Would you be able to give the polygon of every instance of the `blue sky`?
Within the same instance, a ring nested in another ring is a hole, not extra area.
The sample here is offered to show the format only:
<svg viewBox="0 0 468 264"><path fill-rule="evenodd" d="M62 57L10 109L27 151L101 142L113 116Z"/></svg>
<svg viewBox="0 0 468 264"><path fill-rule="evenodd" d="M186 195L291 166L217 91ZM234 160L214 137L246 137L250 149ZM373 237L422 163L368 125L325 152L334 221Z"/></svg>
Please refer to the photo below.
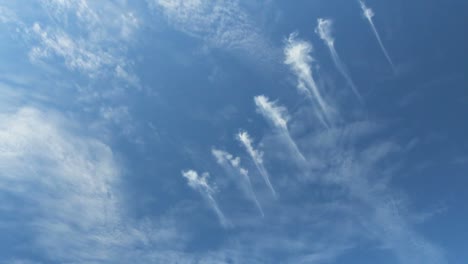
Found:
<svg viewBox="0 0 468 264"><path fill-rule="evenodd" d="M468 258L467 219L468 115L467 38L465 33L467 3L455 0L374 1L185 0L107 1L73 0L0 1L0 210L0 264L71 263L364 263L464 263Z"/></svg>

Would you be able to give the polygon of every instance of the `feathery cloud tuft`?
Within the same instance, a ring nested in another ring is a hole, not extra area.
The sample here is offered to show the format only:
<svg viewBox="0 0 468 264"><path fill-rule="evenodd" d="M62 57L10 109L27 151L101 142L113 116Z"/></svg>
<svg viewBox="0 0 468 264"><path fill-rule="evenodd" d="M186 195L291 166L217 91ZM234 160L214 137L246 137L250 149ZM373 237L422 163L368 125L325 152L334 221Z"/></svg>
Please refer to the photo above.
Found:
<svg viewBox="0 0 468 264"><path fill-rule="evenodd" d="M305 164L306 160L291 136L288 128L288 124L289 116L286 108L282 106L277 105L277 103L269 100L269 98L263 95L255 96L254 100L257 107L257 111L260 113L277 128L278 128L280 132L282 137L288 144L292 149L295 155L299 158L301 163Z"/></svg>
<svg viewBox="0 0 468 264"><path fill-rule="evenodd" d="M345 65L342 61L335 48L334 42L335 41L332 35L332 27L333 23L332 20L319 18L318 20L318 24L315 31L323 41L324 41L328 48L334 63L338 70L343 76L351 88L353 92L358 98L360 100L362 100L362 96L360 94Z"/></svg>
<svg viewBox="0 0 468 264"><path fill-rule="evenodd" d="M210 206L216 214L220 222L223 227L230 227L229 221L228 221L219 207L214 197L215 192L213 188L209 184L207 180L209 176L209 173L204 173L200 176L196 171L192 170L182 171L182 175L187 181L189 186L193 189L199 192L206 200Z"/></svg>
<svg viewBox="0 0 468 264"><path fill-rule="evenodd" d="M313 50L312 44L306 41L297 38L297 33L292 33L288 38L284 49L285 59L284 63L290 67L292 71L296 76L298 81L297 88L304 93L317 105L319 110L316 113L317 117L328 127L333 118L333 110L326 102L314 78L312 67L312 63L314 60L311 54Z"/></svg>
<svg viewBox="0 0 468 264"><path fill-rule="evenodd" d="M218 164L224 168L226 172L235 178L236 182L245 193L255 204L259 211L262 216L264 216L263 210L257 198L252 185L249 174L247 169L243 168L240 163L240 157L235 157L231 154L225 151L220 150L213 148L212 150L212 154L215 158Z"/></svg>
<svg viewBox="0 0 468 264"><path fill-rule="evenodd" d="M249 134L245 131L242 131L238 133L236 137L246 150L247 152L250 156L260 174L263 178L266 184L274 196L276 197L276 192L271 183L269 174L268 173L263 163L263 153L260 151L256 150L253 146L252 140Z"/></svg>
<svg viewBox="0 0 468 264"><path fill-rule="evenodd" d="M367 20L378 42L381 49L385 56L393 71L394 73L395 71L395 67L393 62L385 46L384 45L379 33L373 21L373 16L374 18L375 14L372 9L367 7L363 0L359 0L360 5L363 12L363 14Z"/></svg>

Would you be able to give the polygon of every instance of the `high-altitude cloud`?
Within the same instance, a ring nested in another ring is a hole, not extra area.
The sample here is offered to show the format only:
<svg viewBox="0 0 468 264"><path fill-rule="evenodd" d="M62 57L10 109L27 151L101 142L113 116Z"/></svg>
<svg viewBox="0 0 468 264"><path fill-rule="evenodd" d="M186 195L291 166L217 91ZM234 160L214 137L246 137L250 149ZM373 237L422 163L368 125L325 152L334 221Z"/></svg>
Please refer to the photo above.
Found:
<svg viewBox="0 0 468 264"><path fill-rule="evenodd" d="M285 107L277 105L276 102L269 101L269 98L263 95L255 96L254 100L257 107L257 111L263 115L270 123L280 131L282 137L291 147L296 155L300 158L301 162L306 162L305 158L301 152L292 138L288 129L287 125L289 118L289 116Z"/></svg>
<svg viewBox="0 0 468 264"><path fill-rule="evenodd" d="M382 247L392 250L398 258L398 263L430 263L434 264L445 263L443 251L422 236L412 227L410 216L403 204L399 207L394 198L395 194L386 180L381 179L392 177L401 165L391 162L385 165L382 161L389 161L401 155L404 148L392 141L375 139L363 144L364 139L374 138L380 129L376 124L369 122L350 123L343 127L331 129L320 134L311 135L302 141L309 151L313 152L326 165L321 171L320 179L316 182L322 190L328 185L338 186L346 192L334 198L339 204L352 209L353 213L343 212L351 218L357 217L359 222L356 226L365 226L365 230L361 231L375 241L379 241ZM345 137L347 144L342 144Z"/></svg>
<svg viewBox="0 0 468 264"><path fill-rule="evenodd" d="M225 151L220 150L213 148L212 153L216 160L218 164L224 168L227 173L234 177L236 181L240 186L245 193L255 204L259 211L262 216L264 216L263 210L257 198L252 186L251 182L250 177L247 170L241 166L239 157L235 157L231 154Z"/></svg>
<svg viewBox="0 0 468 264"><path fill-rule="evenodd" d="M121 168L109 146L96 139L81 135L76 129L80 126L56 112L49 109L27 107L9 111L0 110L0 195L2 202L0 209L0 224L5 241L13 243L2 245L3 253L13 249L18 257L27 255L26 251L32 250L41 253L46 262L69 263L84 263L96 258L102 263L118 263L123 255L122 248L134 248L150 241L158 243L172 236L172 231L168 229L164 232L154 231L151 223L143 228L124 216L118 184L121 178ZM0 262L11 263L38 263L34 261L19 262L6 260L4 253L0 258ZM10 234L22 237L21 241L7 239ZM19 242L22 246L27 245L27 249L16 251L19 247Z"/></svg>
<svg viewBox="0 0 468 264"><path fill-rule="evenodd" d="M237 50L259 59L270 62L272 53L276 53L269 43L265 40L254 22L250 18L249 14L242 8L238 0L221 1L203 0L148 0L149 4L157 10L160 10L167 18L170 24L179 30L187 34L204 40L211 45L229 50Z"/></svg>
<svg viewBox="0 0 468 264"><path fill-rule="evenodd" d="M375 14L371 8L368 8L362 0L359 0L360 5L363 12L363 14L368 21L375 36L385 56L393 71L395 72L395 68L392 60L389 54L382 41L379 33L375 26L374 21L373 23L373 18Z"/></svg>
<svg viewBox="0 0 468 264"><path fill-rule="evenodd" d="M200 176L196 171L192 170L187 171L182 171L182 176L187 179L188 185L193 189L199 192L206 200L216 214L222 226L227 227L229 226L229 223L221 210L213 196L215 192L213 188L209 184L207 180L209 173L204 173Z"/></svg>
<svg viewBox="0 0 468 264"><path fill-rule="evenodd" d="M272 185L270 181L270 177L263 163L263 154L262 152L255 149L254 149L251 137L250 136L246 131L242 131L237 134L237 138L241 143L248 153L252 159L257 169L263 178L266 184L271 191L274 197L275 196L276 198L276 192Z"/></svg>
<svg viewBox="0 0 468 264"><path fill-rule="evenodd" d="M89 77L105 77L118 79L134 86L138 86L137 76L130 69L131 61L127 56L126 49L134 40L140 24L139 18L129 9L125 3L113 3L109 2L103 3L94 1L78 0L41 0L37 3L42 6L41 10L47 15L48 19L44 19L43 13L38 18L35 13L25 12L20 4L10 4L15 7L11 12L6 13L5 8L0 7L0 21L15 23L14 34L21 38L29 48L29 57L32 62L38 62L50 65L58 58L63 61L67 69L79 72ZM99 16L101 12L106 12L106 16ZM28 22L34 19L35 23Z"/></svg>
<svg viewBox="0 0 468 264"><path fill-rule="evenodd" d="M319 36L323 40L327 46L329 50L334 63L338 70L344 77L354 93L358 98L358 99L362 100L362 98L348 71L345 65L342 61L336 50L334 43L335 40L332 35L332 24L333 24L332 20L319 18L318 20L318 24L315 31Z"/></svg>
<svg viewBox="0 0 468 264"><path fill-rule="evenodd" d="M303 40L297 39L297 33L292 33L288 39L284 49L285 59L285 64L289 66L296 76L298 80L297 86L299 90L305 93L313 102L317 104L319 110L316 113L319 119L328 127L332 119L333 109L328 105L315 81L311 64L314 60L311 54L313 49L311 43Z"/></svg>

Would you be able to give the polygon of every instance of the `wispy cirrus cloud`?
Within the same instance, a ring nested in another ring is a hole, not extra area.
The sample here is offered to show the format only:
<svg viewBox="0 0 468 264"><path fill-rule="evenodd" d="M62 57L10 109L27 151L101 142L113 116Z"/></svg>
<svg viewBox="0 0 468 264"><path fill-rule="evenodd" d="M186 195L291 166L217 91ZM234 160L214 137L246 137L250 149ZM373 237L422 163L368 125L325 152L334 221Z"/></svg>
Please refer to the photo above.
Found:
<svg viewBox="0 0 468 264"><path fill-rule="evenodd" d="M386 48L374 23L373 18L375 14L371 8L367 7L364 1L363 0L359 0L359 3L362 10L364 16L367 20L378 42L381 49L385 56L393 71L395 72L395 67L393 62Z"/></svg>
<svg viewBox="0 0 468 264"><path fill-rule="evenodd" d="M83 73L87 74L91 77L96 77L96 74L100 74L103 68L116 63L113 56L106 52L93 50L92 47L86 47L86 41L84 40L77 43L67 34L65 32L59 31L58 32L42 28L39 23L35 23L32 28L32 32L40 39L41 45L33 47L29 54L29 58L34 62L39 61L52 56L57 56L63 58L66 67L72 70L77 70Z"/></svg>
<svg viewBox="0 0 468 264"><path fill-rule="evenodd" d="M219 150L212 147L212 154L215 158L218 164L223 167L226 172L231 175L238 184L244 193L252 200L262 216L264 216L263 210L258 200L253 188L250 177L247 170L241 166L239 157L235 157L231 154L225 151Z"/></svg>
<svg viewBox="0 0 468 264"><path fill-rule="evenodd" d="M332 34L332 30L333 22L331 19L327 19L319 18L317 21L317 26L315 31L324 42L327 46L330 52L330 54L335 65L338 70L343 76L352 90L354 94L358 97L359 100L362 100L362 97L350 75L346 67L336 50L335 45L335 40Z"/></svg>
<svg viewBox="0 0 468 264"><path fill-rule="evenodd" d="M297 38L297 33L293 33L288 37L284 51L285 59L284 63L289 66L297 78L297 88L309 97L317 107L316 114L319 119L323 122L325 126L329 127L330 123L334 121L334 109L326 101L321 90L319 88L313 74L312 63L314 59L311 55L313 48L311 43Z"/></svg>
<svg viewBox="0 0 468 264"><path fill-rule="evenodd" d="M251 158L260 174L263 178L268 188L269 188L275 198L277 196L276 192L272 184L271 183L269 174L266 169L263 162L263 154L262 152L257 150L253 147L253 143L251 138L249 134L245 131L240 131L236 136L237 140L241 143Z"/></svg>
<svg viewBox="0 0 468 264"><path fill-rule="evenodd" d="M29 107L23 107L13 111L1 111L0 116L0 195L2 202L0 209L0 229L4 232L11 232L24 237L20 245L14 242L4 250L11 250L26 258L30 252L37 252L39 256L47 262L70 263L82 263L93 261L104 263L119 263L124 256L134 251L122 252L122 248L130 249L139 246L151 244L152 249L159 248L175 237L176 231L169 225L159 225L156 219L154 223L135 221L126 216L126 209L123 209L119 185L122 179L122 167L118 165L116 158L109 146L95 139L80 135L74 122L51 110ZM31 263L26 260L9 260L4 263ZM8 255L1 255L0 262L3 262ZM27 251L21 249L26 243Z"/></svg>
<svg viewBox="0 0 468 264"><path fill-rule="evenodd" d="M292 150L302 163L306 163L307 161L306 159L299 149L297 145L292 138L289 131L288 126L289 115L286 108L277 104L276 102L268 100L270 99L263 95L255 96L254 100L257 107L257 111L263 115L273 126L279 130L282 137L288 144L292 149Z"/></svg>
<svg viewBox="0 0 468 264"><path fill-rule="evenodd" d="M224 214L219 207L214 197L215 191L209 184L207 180L209 176L207 172L200 175L194 170L188 170L186 171L182 171L182 176L186 179L189 186L193 189L199 192L206 200L210 206L216 214L220 222L223 227L228 227L231 225L227 219Z"/></svg>
<svg viewBox="0 0 468 264"><path fill-rule="evenodd" d="M9 23L17 21L16 14L9 9L3 6L0 6L0 23Z"/></svg>
<svg viewBox="0 0 468 264"><path fill-rule="evenodd" d="M85 0L42 0L38 2L40 9L37 13L25 15L20 5L11 3L9 9L1 8L5 10L12 10L8 13L14 14L14 20L11 15L9 21L17 26L11 34L17 34L29 48L29 57L32 62L36 63L40 62L46 65L56 67L61 64L56 64L56 59L62 60L66 69L78 72L92 78L104 78L120 80L132 86L139 86L138 78L131 69L131 60L127 55L127 50L134 40L141 23L137 15L124 3L107 3L89 2ZM40 18L43 13L48 14L47 19ZM29 25L28 21L33 20L37 21Z"/></svg>
<svg viewBox="0 0 468 264"><path fill-rule="evenodd" d="M318 183L323 189L327 186L338 186L342 191L339 196L326 198L351 207L354 213L346 211L342 212L351 218L355 218L356 222L365 227L360 235L363 239L378 241L381 249L391 250L398 258L399 263L446 263L443 251L436 245L432 243L416 232L415 228L411 224L411 215L404 203L397 203L396 199L405 199L396 194L390 182L392 178L401 169L396 158L404 154L405 148L390 140L376 139L363 145L364 140L378 133L382 128L375 124L369 122L349 123L342 127L336 127L330 130L315 134L301 140L304 148L323 163L322 167L313 168L312 174L320 174ZM348 203L350 200L355 202Z"/></svg>
<svg viewBox="0 0 468 264"><path fill-rule="evenodd" d="M247 12L241 8L239 1L229 1L223 0L219 1L201 0L147 0L149 5L162 12L171 24L177 29L190 35L207 41L210 45L234 51L238 50L249 55L264 61L270 61L275 57L279 55L264 38Z"/></svg>

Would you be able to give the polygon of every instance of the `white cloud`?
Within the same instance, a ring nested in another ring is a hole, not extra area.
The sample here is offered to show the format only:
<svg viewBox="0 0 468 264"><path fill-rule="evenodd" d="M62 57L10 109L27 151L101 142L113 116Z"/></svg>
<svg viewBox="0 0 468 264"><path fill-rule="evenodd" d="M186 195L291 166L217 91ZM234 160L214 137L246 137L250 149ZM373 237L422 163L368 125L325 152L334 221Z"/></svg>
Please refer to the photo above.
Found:
<svg viewBox="0 0 468 264"><path fill-rule="evenodd" d="M393 62L385 46L384 45L379 33L373 21L373 16L374 18L375 14L372 9L367 7L363 0L359 0L360 5L363 12L363 14L367 20L378 42L381 49L385 56L393 71L395 72L395 67Z"/></svg>
<svg viewBox="0 0 468 264"><path fill-rule="evenodd" d="M359 0L360 6L363 12L363 15L368 19L372 19L375 15L375 14L371 8L369 8L365 5L364 1L360 0Z"/></svg>
<svg viewBox="0 0 468 264"><path fill-rule="evenodd" d="M353 92L358 98L358 99L362 100L362 96L360 94L345 65L342 61L335 48L334 42L335 41L332 35L332 27L333 23L332 20L320 18L317 20L318 24L316 28L316 32L323 41L324 41L328 48L331 56L336 67L346 80L348 84L351 88Z"/></svg>
<svg viewBox="0 0 468 264"><path fill-rule="evenodd" d="M207 172L200 175L194 170L182 171L182 175L187 181L189 186L193 189L199 192L206 200L210 206L216 214L220 222L223 227L229 227L230 225L229 221L228 221L219 207L214 197L215 192L213 188L209 185L207 180L209 176Z"/></svg>
<svg viewBox="0 0 468 264"><path fill-rule="evenodd" d="M284 49L285 59L285 64L289 66L297 78L298 83L297 86L300 91L304 93L318 105L318 109L317 113L318 118L328 126L328 123L333 121L334 110L330 106L325 100L314 78L312 67L313 57L310 55L313 49L311 44L308 42L303 40L297 39L297 34L293 33L288 38Z"/></svg>
<svg viewBox="0 0 468 264"><path fill-rule="evenodd" d="M9 9L3 6L0 6L0 23L7 23L16 22L17 18L15 13Z"/></svg>
<svg viewBox="0 0 468 264"><path fill-rule="evenodd" d="M259 112L273 123L273 125L279 127L280 129L287 130L287 125L289 117L287 113L287 109L285 107L277 105L276 102L269 101L269 98L263 95L254 97L255 103Z"/></svg>
<svg viewBox="0 0 468 264"><path fill-rule="evenodd" d="M375 139L371 141L368 140L370 136L376 135L380 128L374 124L365 123L357 124L352 123L347 126L309 135L300 141L304 149L323 162L324 167L314 168L313 175L318 173L319 177L311 179L323 188L327 186L338 186L342 191L340 196L330 198L344 204L353 201L350 205L355 215L349 214L351 218L357 217L358 221L366 227L362 232L361 237L379 242L382 248L391 250L398 258L400 263L446 263L442 250L417 233L410 224L411 216L404 204L396 205L395 198L404 199L400 196L396 195L390 182L392 177L399 171L400 164L394 160L403 154L404 149L392 141ZM346 137L346 145L340 142Z"/></svg>
<svg viewBox="0 0 468 264"><path fill-rule="evenodd" d="M81 0L41 0L39 3L42 8L35 13L26 13L19 4L10 4L12 11L7 13L5 8L0 9L0 22L7 19L16 25L13 34L18 34L26 44L30 46L28 55L32 62L41 62L46 66L56 67L61 64L53 64L53 59L63 60L65 67L69 70L79 72L91 78L104 77L111 79L120 80L132 86L139 87L138 77L132 73L131 61L127 56L127 51L136 38L141 22L137 14L129 8L125 2L101 2ZM36 20L32 26L28 25L30 20ZM44 12L48 15L47 19L43 19ZM8 16L3 14L16 14Z"/></svg>
<svg viewBox="0 0 468 264"><path fill-rule="evenodd" d="M252 200L262 216L264 216L263 210L257 198L255 193L247 170L241 166L239 157L235 157L231 154L225 151L220 150L213 148L212 150L212 154L215 158L218 164L224 168L227 173L231 175L234 179L240 186L240 187L248 197Z"/></svg>
<svg viewBox="0 0 468 264"><path fill-rule="evenodd" d="M277 196L275 189L274 190L272 183L271 185L270 177L263 163L263 153L255 149L254 149L251 137L250 136L246 131L242 131L238 133L236 137L243 146L247 152L249 154L257 169L263 178L267 186L275 197Z"/></svg>
<svg viewBox="0 0 468 264"><path fill-rule="evenodd" d="M120 263L125 256L135 254L135 248L140 247L140 254L145 255L156 249L167 250L165 244L170 244L172 249L177 249L184 238L171 225L157 219L150 221L134 221L126 216L126 210L122 205L120 189L122 170L110 148L106 145L94 139L82 136L71 130L79 127L75 123L65 119L59 113L33 108L22 108L15 112L4 112L0 114L0 195L2 199L0 210L0 227L13 232L18 236L26 234L25 239L20 246L11 245L20 248L27 244L28 251L41 252L41 256L49 262L68 263L87 263L96 261L102 263ZM26 260L14 259L9 262L30 263Z"/></svg>
<svg viewBox="0 0 468 264"><path fill-rule="evenodd" d="M107 146L95 140L83 138L73 135L61 127L66 123L53 113L44 113L34 108L24 108L13 114L0 114L0 189L2 193L8 193L20 200L22 205L13 215L20 218L20 222L29 221L36 238L34 243L53 259L70 260L75 261L104 248L92 249L95 244L106 237L107 228L117 225L119 220L118 205L114 191L114 187L119 180L120 171L114 160L112 152ZM28 212L35 212L30 220L27 216Z"/></svg>
<svg viewBox="0 0 468 264"><path fill-rule="evenodd" d="M292 149L294 153L299 159L300 163L304 164L307 162L305 158L292 138L289 131L288 126L288 121L290 118L286 108L279 105L275 102L270 101L269 98L263 95L255 96L254 100L257 107L257 111L259 112L269 121L280 131L282 137Z"/></svg>
<svg viewBox="0 0 468 264"><path fill-rule="evenodd" d="M316 32L323 41L330 45L334 45L334 39L332 35L332 27L333 23L331 19L326 19L320 18L316 21L318 22L316 30Z"/></svg>
<svg viewBox="0 0 468 264"><path fill-rule="evenodd" d="M80 40L77 42L64 32L60 31L55 31L44 29L37 22L32 26L32 31L40 40L41 45L33 47L28 55L32 61L38 61L53 55L63 58L66 66L72 70L77 70L89 75L91 77L95 77L95 75L101 73L103 67L116 64L115 59L110 53L102 51L93 50L93 47L87 47L87 40Z"/></svg>
<svg viewBox="0 0 468 264"><path fill-rule="evenodd" d="M241 8L237 0L231 1L223 0L219 1L203 0L148 0L149 4L159 10L167 17L169 22L177 29L195 37L205 40L211 45L228 49L229 50L240 50L251 56L265 60L271 60L272 56L276 56L274 51L261 35L260 31L251 20L250 16Z"/></svg>
<svg viewBox="0 0 468 264"><path fill-rule="evenodd" d="M136 13L130 10L125 1L113 2L99 2L83 0L41 0L41 3L47 13L62 26L67 26L70 21L77 19L77 26L90 35L89 40L96 41L107 41L112 42L121 40L124 41L130 41L136 31L139 27L141 22Z"/></svg>

